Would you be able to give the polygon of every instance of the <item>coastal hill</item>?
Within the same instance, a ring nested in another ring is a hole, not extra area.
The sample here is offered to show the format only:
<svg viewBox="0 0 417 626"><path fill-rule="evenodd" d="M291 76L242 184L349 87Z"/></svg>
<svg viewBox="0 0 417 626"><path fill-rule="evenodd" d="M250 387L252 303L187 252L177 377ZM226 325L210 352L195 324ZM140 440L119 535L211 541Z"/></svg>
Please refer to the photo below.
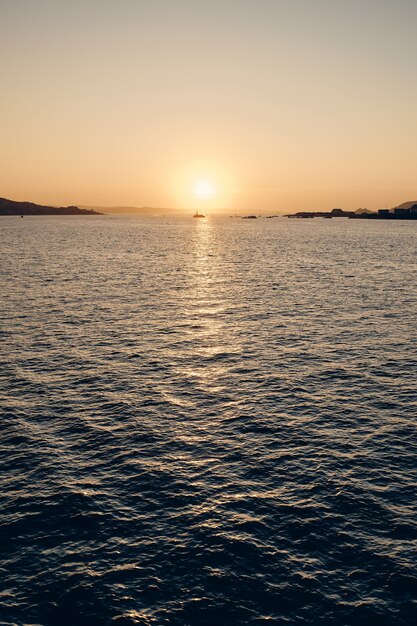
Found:
<svg viewBox="0 0 417 626"><path fill-rule="evenodd" d="M76 206L56 207L40 205L29 202L20 202L2 198L0 198L0 216L27 215L98 215L102 214L94 210L83 209Z"/></svg>
<svg viewBox="0 0 417 626"><path fill-rule="evenodd" d="M413 201L408 201L401 204L394 208L403 209L409 209L416 205L417 205L417 200Z"/></svg>

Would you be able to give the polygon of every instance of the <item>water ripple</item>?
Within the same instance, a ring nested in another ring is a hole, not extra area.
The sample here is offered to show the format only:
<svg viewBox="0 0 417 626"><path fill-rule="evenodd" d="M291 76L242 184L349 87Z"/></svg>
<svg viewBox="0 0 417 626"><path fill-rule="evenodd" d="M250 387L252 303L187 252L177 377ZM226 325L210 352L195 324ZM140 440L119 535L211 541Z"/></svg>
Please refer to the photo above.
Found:
<svg viewBox="0 0 417 626"><path fill-rule="evenodd" d="M415 223L332 220L219 220L49 217L24 219L2 218L0 394L2 417L0 439L0 575L0 623L33 626L147 626L278 625L409 626L417 620L416 523L416 388L417 232Z"/></svg>

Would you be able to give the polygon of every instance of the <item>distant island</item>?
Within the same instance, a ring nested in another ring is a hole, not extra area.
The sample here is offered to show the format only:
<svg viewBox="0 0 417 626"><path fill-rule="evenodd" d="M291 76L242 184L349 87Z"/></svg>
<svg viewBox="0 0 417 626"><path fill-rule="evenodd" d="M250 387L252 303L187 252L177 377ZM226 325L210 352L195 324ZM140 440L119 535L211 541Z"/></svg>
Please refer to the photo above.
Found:
<svg viewBox="0 0 417 626"><path fill-rule="evenodd" d="M2 198L0 198L0 216L49 215L101 215L103 214L91 209L83 209L76 206L58 207L46 206L28 202L20 202Z"/></svg>
<svg viewBox="0 0 417 626"><path fill-rule="evenodd" d="M381 209L377 212L372 212L366 209L359 209L356 211L345 211L340 208L335 208L328 212L312 211L313 212L303 211L286 215L289 218L317 218L315 217L330 219L335 218L364 219L383 219L394 220L398 219L405 220L417 220L417 201L415 202L406 202L392 209Z"/></svg>

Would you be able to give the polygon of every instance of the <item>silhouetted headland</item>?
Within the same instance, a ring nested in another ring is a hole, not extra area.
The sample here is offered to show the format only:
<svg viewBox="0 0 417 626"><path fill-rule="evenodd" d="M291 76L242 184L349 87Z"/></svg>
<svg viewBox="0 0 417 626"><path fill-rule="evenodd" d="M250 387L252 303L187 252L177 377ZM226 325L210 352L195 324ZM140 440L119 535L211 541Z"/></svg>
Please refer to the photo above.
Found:
<svg viewBox="0 0 417 626"><path fill-rule="evenodd" d="M304 211L298 212L294 214L289 214L285 217L292 218L313 218L317 217L330 219L335 218L364 219L384 219L395 220L399 219L404 220L417 220L417 203L407 202L392 209L381 209L377 212L372 212L366 209L359 209L356 211L345 211L339 208L335 208L328 212L312 211L314 212Z"/></svg>
<svg viewBox="0 0 417 626"><path fill-rule="evenodd" d="M82 209L76 206L56 207L40 205L29 202L20 202L2 198L0 198L0 216L27 215L100 215L102 214L94 210Z"/></svg>

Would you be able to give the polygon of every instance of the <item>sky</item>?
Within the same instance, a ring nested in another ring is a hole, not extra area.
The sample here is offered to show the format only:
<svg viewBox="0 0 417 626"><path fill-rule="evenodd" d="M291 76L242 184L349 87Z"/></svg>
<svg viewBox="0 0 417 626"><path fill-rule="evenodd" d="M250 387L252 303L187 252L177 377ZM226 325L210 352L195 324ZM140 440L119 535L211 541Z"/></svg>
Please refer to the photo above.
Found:
<svg viewBox="0 0 417 626"><path fill-rule="evenodd" d="M381 208L417 198L417 2L413 0L70 0L0 0L0 77L2 93L0 100L0 197L55 205L146 206L235 211L276 211Z"/></svg>

